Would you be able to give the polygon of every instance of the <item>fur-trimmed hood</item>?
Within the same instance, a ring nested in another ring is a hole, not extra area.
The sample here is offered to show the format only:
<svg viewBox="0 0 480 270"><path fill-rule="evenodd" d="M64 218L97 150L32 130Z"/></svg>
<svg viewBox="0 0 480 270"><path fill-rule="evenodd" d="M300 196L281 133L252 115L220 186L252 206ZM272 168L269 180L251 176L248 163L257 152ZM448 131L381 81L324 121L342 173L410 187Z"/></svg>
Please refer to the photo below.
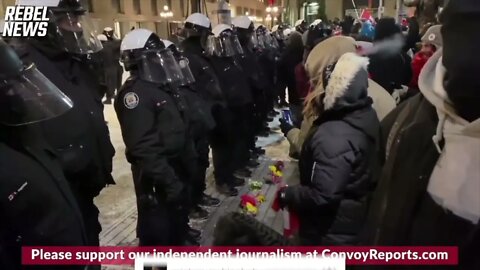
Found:
<svg viewBox="0 0 480 270"><path fill-rule="evenodd" d="M368 58L359 56L354 53L347 53L341 56L329 78L327 87L325 89L325 93L324 104L325 110L341 110L350 107L357 107L365 103L368 99L368 74L367 70L369 62Z"/></svg>

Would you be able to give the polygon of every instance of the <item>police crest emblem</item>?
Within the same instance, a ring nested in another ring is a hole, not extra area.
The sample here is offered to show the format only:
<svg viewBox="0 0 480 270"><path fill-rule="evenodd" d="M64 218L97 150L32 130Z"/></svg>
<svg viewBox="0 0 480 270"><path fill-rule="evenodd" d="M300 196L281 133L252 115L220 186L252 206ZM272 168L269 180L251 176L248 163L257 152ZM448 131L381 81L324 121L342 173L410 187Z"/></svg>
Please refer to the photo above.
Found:
<svg viewBox="0 0 480 270"><path fill-rule="evenodd" d="M137 94L132 92L128 92L124 97L124 103L125 107L129 109L133 109L137 107L139 103L139 98Z"/></svg>

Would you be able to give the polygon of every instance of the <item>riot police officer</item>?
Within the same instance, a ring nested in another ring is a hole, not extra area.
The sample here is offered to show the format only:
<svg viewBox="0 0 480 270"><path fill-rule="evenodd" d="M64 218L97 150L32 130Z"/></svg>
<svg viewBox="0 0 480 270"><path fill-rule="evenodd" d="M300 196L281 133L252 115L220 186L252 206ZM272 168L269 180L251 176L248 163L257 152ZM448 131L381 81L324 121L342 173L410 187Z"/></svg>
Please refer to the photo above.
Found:
<svg viewBox="0 0 480 270"><path fill-rule="evenodd" d="M215 121L211 111L211 107L205 99L203 98L195 87L195 79L189 65L189 61L170 40L162 40L166 47L172 51L178 63L183 75L183 80L172 86L177 88L181 95L183 95L187 103L189 114L189 133L194 143L197 156L197 172L192 182L192 208L189 215L190 219L203 220L208 217L208 212L200 206L216 207L220 204L219 200L205 194L206 186L206 171L209 166L209 150L208 135L215 127ZM191 228L190 232L195 238L196 231Z"/></svg>
<svg viewBox="0 0 480 270"><path fill-rule="evenodd" d="M268 135L268 126L266 122L268 114L266 98L266 94L268 83L255 51L265 44L260 44L256 35L253 21L248 16L240 16L235 18L232 22L243 50L243 54L237 56L238 62L239 62L248 78L248 80L252 93L254 103L251 111L253 112L253 127L249 140L249 148L253 155L265 154L264 150L255 146L255 134Z"/></svg>
<svg viewBox="0 0 480 270"><path fill-rule="evenodd" d="M95 32L89 26L89 19L84 9L77 0L61 0L48 7L48 15L50 19L46 37L32 38L15 42L15 47L25 63L35 63L40 71L54 84L63 90L75 105L73 109L56 118L40 123L40 127L48 142L56 152L62 165L64 173L75 195L83 216L88 237L88 244L92 246L99 245L99 235L101 228L98 218L99 212L93 200L107 184L114 184L112 176L112 160L115 151L110 141L109 132L105 122L98 83L96 76L85 61L89 54L98 52L102 47L96 36ZM43 1L25 1L27 5L44 5ZM25 0L19 0L16 4L23 5Z"/></svg>
<svg viewBox="0 0 480 270"><path fill-rule="evenodd" d="M120 64L120 48L121 40L115 38L114 30L110 27L105 27L103 33L107 40L102 42L104 54L103 63L107 88L106 97L104 104L111 104L113 99L115 95L116 90L120 89L122 82L123 68Z"/></svg>
<svg viewBox="0 0 480 270"><path fill-rule="evenodd" d="M301 34L305 33L308 29L308 25L306 21L302 19L300 19L296 21L294 25L295 29L295 31L299 32Z"/></svg>
<svg viewBox="0 0 480 270"><path fill-rule="evenodd" d="M229 25L219 24L212 31L214 35L209 38L207 54L210 55L210 60L220 82L221 88L226 98L229 112L232 118L230 123L231 149L230 165L231 172L248 167L252 168L259 165L255 160L250 160L251 156L249 150L253 135L251 131L252 123L252 110L253 98L247 76L240 64L235 57L244 52L237 37ZM235 176L227 183L232 186L241 186L245 181Z"/></svg>
<svg viewBox="0 0 480 270"><path fill-rule="evenodd" d="M185 101L172 85L183 79L182 72L171 51L165 48L164 44L157 35L147 29L136 29L127 34L121 44L122 61L126 69L131 75L123 85L115 102L115 109L121 126L123 139L125 143L127 160L131 163L137 200L138 217L137 232L141 246L168 245L184 245L188 239L188 208L190 204L189 188L196 172L196 156L193 142L188 130L188 113Z"/></svg>
<svg viewBox="0 0 480 270"><path fill-rule="evenodd" d="M2 220L0 227L0 269L45 269L38 266L21 266L21 246L79 246L88 245L81 213L74 196L52 151L46 144L41 136L31 124L54 118L70 110L73 104L71 100L67 97L32 65L25 67L15 53L0 38L0 99L0 213ZM49 266L48 269L85 269L80 266L73 266L53 267Z"/></svg>
<svg viewBox="0 0 480 270"><path fill-rule="evenodd" d="M218 78L206 52L208 39L211 34L211 22L205 15L198 13L193 13L188 17L182 30L182 35L184 39L180 46L181 49L189 61L189 65L196 81L193 86L210 107L216 124L214 130L210 133L209 142L212 152L215 182L218 190L222 193L231 196L236 196L238 192L231 183L233 178L233 171L231 167L232 158L231 143L232 119L231 114L227 107L227 103ZM204 197L208 200L212 198Z"/></svg>
<svg viewBox="0 0 480 270"><path fill-rule="evenodd" d="M274 110L274 106L275 98L276 94L274 86L275 82L275 59L278 55L278 44L276 40L264 25L259 25L255 30L260 47L256 51L261 67L265 75L266 84L267 84L265 93L266 97L266 105L269 118L268 120L274 120L269 117L273 117L277 114Z"/></svg>

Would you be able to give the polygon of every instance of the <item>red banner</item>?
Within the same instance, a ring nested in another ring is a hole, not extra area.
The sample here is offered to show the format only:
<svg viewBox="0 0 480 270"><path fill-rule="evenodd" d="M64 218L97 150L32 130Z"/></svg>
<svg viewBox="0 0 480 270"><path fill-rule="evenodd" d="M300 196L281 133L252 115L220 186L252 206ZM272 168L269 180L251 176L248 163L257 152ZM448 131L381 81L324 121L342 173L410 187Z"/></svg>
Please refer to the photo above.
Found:
<svg viewBox="0 0 480 270"><path fill-rule="evenodd" d="M28 265L132 265L137 257L151 256L161 258L227 258L239 256L255 258L259 256L271 256L275 258L289 258L293 256L328 257L337 258L344 256L348 265L458 265L458 247L377 247L153 247L149 248L143 247L22 247L22 263Z"/></svg>

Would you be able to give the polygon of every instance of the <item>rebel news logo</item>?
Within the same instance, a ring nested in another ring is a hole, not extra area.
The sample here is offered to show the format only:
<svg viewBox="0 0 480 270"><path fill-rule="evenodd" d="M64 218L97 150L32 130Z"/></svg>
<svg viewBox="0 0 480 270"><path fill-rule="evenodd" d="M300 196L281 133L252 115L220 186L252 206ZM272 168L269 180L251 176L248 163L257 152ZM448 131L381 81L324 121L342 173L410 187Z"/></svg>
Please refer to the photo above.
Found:
<svg viewBox="0 0 480 270"><path fill-rule="evenodd" d="M43 37L47 35L47 31L49 18L47 14L48 10L48 6L7 6L5 12L5 21L2 34L5 37Z"/></svg>

